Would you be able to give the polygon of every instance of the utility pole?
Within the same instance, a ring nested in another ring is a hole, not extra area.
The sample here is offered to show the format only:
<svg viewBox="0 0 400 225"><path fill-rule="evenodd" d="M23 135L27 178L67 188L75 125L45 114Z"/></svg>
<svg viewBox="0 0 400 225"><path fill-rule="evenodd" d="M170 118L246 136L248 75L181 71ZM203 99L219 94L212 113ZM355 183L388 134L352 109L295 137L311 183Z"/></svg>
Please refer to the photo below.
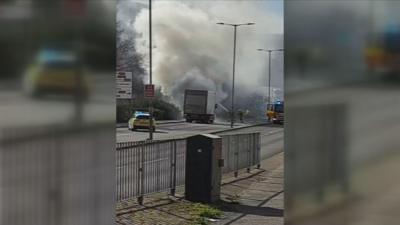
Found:
<svg viewBox="0 0 400 225"><path fill-rule="evenodd" d="M236 52L236 42L237 26L234 26L234 41L233 58L233 66L232 85L231 108L231 128L233 128L234 124L234 97L235 91L234 93L235 87L235 70Z"/></svg>
<svg viewBox="0 0 400 225"><path fill-rule="evenodd" d="M273 51L269 50L268 52L269 56L269 64L268 69L269 67L268 78L268 104L271 104L271 52Z"/></svg>
<svg viewBox="0 0 400 225"><path fill-rule="evenodd" d="M231 128L233 128L234 124L234 117L235 119L234 112L235 114L234 107L234 98L235 90L234 92L235 86L235 71L236 53L236 44L237 28L238 26L247 25L253 25L256 23L251 23L235 24L223 23L221 22L216 24L221 25L225 25L232 26L234 29L234 33L233 60L232 78L232 82L231 101L231 116L230 120L231 124Z"/></svg>

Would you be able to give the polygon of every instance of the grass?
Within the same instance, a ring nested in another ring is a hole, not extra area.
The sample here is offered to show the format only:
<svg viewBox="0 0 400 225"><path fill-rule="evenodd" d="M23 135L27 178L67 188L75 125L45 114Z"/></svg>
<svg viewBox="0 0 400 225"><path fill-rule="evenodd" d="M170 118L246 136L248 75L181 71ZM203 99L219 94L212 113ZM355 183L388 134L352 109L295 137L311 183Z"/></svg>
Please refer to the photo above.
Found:
<svg viewBox="0 0 400 225"><path fill-rule="evenodd" d="M216 208L209 205L198 203L194 203L190 208L190 212L193 216L195 225L207 225L208 223L207 218L217 219L221 217L222 215L222 211Z"/></svg>

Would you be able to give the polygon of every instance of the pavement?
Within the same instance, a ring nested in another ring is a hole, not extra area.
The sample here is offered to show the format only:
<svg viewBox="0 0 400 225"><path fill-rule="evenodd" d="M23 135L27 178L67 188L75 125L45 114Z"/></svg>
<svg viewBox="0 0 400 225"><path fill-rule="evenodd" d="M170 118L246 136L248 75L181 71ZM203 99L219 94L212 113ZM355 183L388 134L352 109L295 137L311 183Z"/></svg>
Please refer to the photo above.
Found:
<svg viewBox="0 0 400 225"><path fill-rule="evenodd" d="M237 178L233 177L231 173L223 176L221 191L221 201L211 206L222 210L223 214L219 219L212 219L204 218L207 223L213 225L226 225L230 224L239 225L266 224L277 225L284 224L283 219L283 200L284 196L283 189L283 159L284 153L280 152L262 161L261 168L252 170L248 173L242 170ZM116 216L117 224L130 225L134 224L153 225L172 225L201 224L196 210L199 206L195 203L183 200L183 189L181 186L177 191L176 197L168 196L164 193L159 193L144 197L144 205L139 205L134 199L117 204Z"/></svg>
<svg viewBox="0 0 400 225"><path fill-rule="evenodd" d="M223 181L222 192L221 196L223 203L220 207L224 213L224 218L214 224L223 225L233 224L236 225L257 225L261 224L270 225L268 224L275 225L284 224L284 219L283 215L284 211L284 194L283 190L284 178L283 170L284 166L283 159L284 154L282 152L262 161L261 168L260 170L254 170L249 173L243 173L237 178L229 178L225 177Z"/></svg>

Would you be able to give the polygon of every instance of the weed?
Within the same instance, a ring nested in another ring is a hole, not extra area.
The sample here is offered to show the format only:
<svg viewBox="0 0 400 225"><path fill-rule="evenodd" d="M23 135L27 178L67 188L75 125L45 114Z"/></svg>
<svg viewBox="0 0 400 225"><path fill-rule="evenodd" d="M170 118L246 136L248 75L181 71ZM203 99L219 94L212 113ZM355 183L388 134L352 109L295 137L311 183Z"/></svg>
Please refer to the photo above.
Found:
<svg viewBox="0 0 400 225"><path fill-rule="evenodd" d="M207 225L208 223L209 222L205 219L208 218L219 219L222 215L222 211L214 207L207 205L199 203L194 203L191 207L191 213L194 217L195 218L194 221L196 225Z"/></svg>

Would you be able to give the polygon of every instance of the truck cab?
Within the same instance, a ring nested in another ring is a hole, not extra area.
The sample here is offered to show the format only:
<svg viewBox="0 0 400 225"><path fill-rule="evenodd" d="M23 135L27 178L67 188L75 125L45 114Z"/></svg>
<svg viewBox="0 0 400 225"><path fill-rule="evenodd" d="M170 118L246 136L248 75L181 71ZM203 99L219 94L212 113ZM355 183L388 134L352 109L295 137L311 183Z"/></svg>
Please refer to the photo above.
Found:
<svg viewBox="0 0 400 225"><path fill-rule="evenodd" d="M284 102L282 101L278 101L267 105L267 110L266 115L269 121L272 121L274 124L277 123L283 124L284 120Z"/></svg>

